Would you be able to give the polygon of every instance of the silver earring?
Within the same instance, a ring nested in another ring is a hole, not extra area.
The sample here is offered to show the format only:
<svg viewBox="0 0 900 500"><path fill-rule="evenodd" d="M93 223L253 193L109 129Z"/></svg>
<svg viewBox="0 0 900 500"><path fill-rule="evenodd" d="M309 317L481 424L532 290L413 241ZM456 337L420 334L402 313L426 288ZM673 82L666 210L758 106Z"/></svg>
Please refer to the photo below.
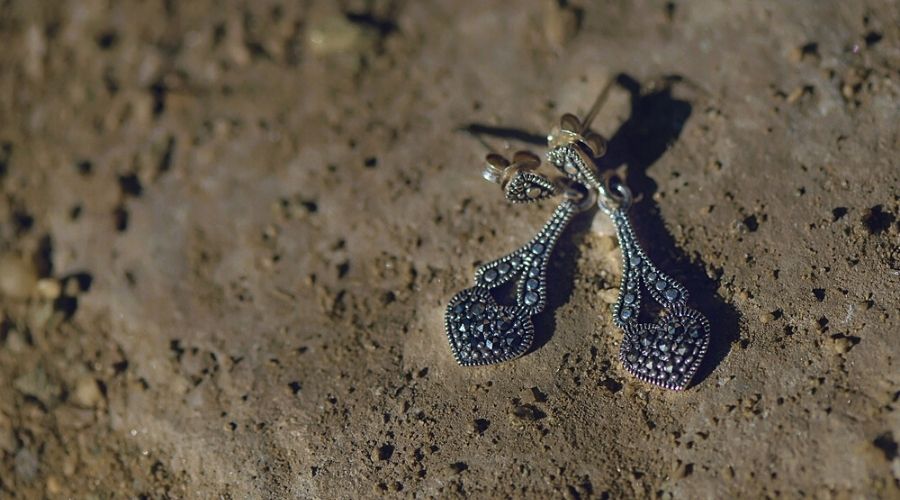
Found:
<svg viewBox="0 0 900 500"><path fill-rule="evenodd" d="M549 151L546 156L560 174L553 178L534 172L540 166L540 159L531 152L516 152L511 162L496 154L488 155L484 177L501 185L508 200L514 203L525 203L565 195L550 219L535 237L512 253L481 266L475 271L475 285L456 294L450 301L445 314L445 328L453 354L458 363L465 366L484 365L508 361L527 352L535 338L532 318L544 309L548 294L546 275L553 248L568 223L576 214L596 204L615 224L623 261L623 273L618 299L613 308L613 321L624 333L619 357L626 369L640 380L673 390L684 390L690 383L708 349L711 325L702 314L688 307L688 291L679 283L659 270L648 258L635 237L628 214L632 201L630 189L610 175L601 175L595 159L605 154L606 142L601 136L589 131L589 124L605 98L608 85L583 122L571 114L563 115L558 126L548 135ZM642 323L639 319L644 291L662 307L661 315L654 322ZM491 291L515 280L515 305L499 304Z"/></svg>

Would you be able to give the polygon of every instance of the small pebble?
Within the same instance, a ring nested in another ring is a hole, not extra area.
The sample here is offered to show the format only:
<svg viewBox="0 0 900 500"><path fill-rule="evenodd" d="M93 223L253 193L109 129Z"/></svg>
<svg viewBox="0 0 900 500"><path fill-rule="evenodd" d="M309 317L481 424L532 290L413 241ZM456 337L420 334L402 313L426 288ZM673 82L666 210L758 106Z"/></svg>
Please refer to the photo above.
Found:
<svg viewBox="0 0 900 500"><path fill-rule="evenodd" d="M811 87L807 86L802 86L796 88L787 95L786 100L789 104L793 104L800 100L804 96L812 94Z"/></svg>
<svg viewBox="0 0 900 500"><path fill-rule="evenodd" d="M96 380L92 376L86 375L79 378L75 386L72 397L72 402L78 406L85 408L94 408L100 403L103 397L102 393Z"/></svg>
<svg viewBox="0 0 900 500"><path fill-rule="evenodd" d="M58 280L51 278L46 278L38 281L36 285L36 290L40 297L47 300L55 300L62 294L62 285Z"/></svg>
<svg viewBox="0 0 900 500"><path fill-rule="evenodd" d="M46 481L46 490L48 495L59 495L62 491L62 486L59 480L54 476L49 476Z"/></svg>
<svg viewBox="0 0 900 500"><path fill-rule="evenodd" d="M252 56L247 47L244 31L243 24L241 20L236 17L228 20L227 38L224 42L225 50L235 64L239 66L243 66L250 62Z"/></svg>
<svg viewBox="0 0 900 500"><path fill-rule="evenodd" d="M23 352L28 346L23 336L18 330L13 329L8 332L6 342L6 347L12 352L17 354Z"/></svg>
<svg viewBox="0 0 900 500"><path fill-rule="evenodd" d="M849 84L844 84L841 90L844 97L849 100L853 98L856 94L856 90L854 86Z"/></svg>
<svg viewBox="0 0 900 500"><path fill-rule="evenodd" d="M555 0L545 0L543 20L544 34L548 43L555 48L560 48L567 44L578 32L578 12L573 8Z"/></svg>
<svg viewBox="0 0 900 500"><path fill-rule="evenodd" d="M63 474L67 477L72 476L76 472L78 463L76 454L69 454L65 456L62 467Z"/></svg>
<svg viewBox="0 0 900 500"><path fill-rule="evenodd" d="M373 43L374 33L359 24L351 22L343 15L337 14L320 19L314 19L307 30L307 40L310 50L316 55L326 55L358 51Z"/></svg>

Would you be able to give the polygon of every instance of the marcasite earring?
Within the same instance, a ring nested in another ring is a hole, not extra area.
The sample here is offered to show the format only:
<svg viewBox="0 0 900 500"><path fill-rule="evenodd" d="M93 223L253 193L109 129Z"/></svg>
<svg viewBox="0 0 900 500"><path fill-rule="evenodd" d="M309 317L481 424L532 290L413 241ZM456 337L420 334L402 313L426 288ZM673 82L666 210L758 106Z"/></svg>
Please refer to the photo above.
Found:
<svg viewBox="0 0 900 500"><path fill-rule="evenodd" d="M605 154L606 140L589 130L589 124L605 98L608 85L583 122L571 114L564 115L548 136L549 150L546 157L561 175L551 178L536 172L541 160L533 153L520 151L509 161L497 154L488 155L484 178L501 185L509 202L526 203L563 195L563 199L539 233L527 243L512 253L478 267L475 273L475 286L461 291L451 299L445 314L445 328L454 357L461 366L494 364L513 359L527 352L533 342L534 326L531 318L544 310L548 293L546 275L553 248L569 221L578 213L597 205L614 222L622 255L623 273L617 301L613 308L613 322L625 332L620 348L620 360L628 371L641 380L669 389L683 390L690 384L709 346L710 326L705 316L687 306L688 290L657 268L648 258L635 237L628 214L632 201L630 189L610 175L601 175L595 159ZM661 313L654 323L643 323L638 320L644 291L662 307ZM491 291L514 280L515 284L515 305L501 305Z"/></svg>

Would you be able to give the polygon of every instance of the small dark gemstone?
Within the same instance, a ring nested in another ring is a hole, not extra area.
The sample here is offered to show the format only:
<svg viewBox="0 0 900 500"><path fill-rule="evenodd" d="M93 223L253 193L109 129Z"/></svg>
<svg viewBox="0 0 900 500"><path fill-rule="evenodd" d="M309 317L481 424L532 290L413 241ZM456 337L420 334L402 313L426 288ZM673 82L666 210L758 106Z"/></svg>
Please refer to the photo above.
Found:
<svg viewBox="0 0 900 500"><path fill-rule="evenodd" d="M634 256L630 258L630 263L632 266L636 266L640 265L641 261L641 258L637 256Z"/></svg>
<svg viewBox="0 0 900 500"><path fill-rule="evenodd" d="M623 298L623 299L625 303L630 305L634 302L636 297L633 293L626 293Z"/></svg>
<svg viewBox="0 0 900 500"><path fill-rule="evenodd" d="M529 290L536 290L539 286L539 281L535 279L531 278L526 281L526 288Z"/></svg>
<svg viewBox="0 0 900 500"><path fill-rule="evenodd" d="M497 268L501 274L504 274L510 271L511 267L509 263L505 262L499 264L498 268Z"/></svg>
<svg viewBox="0 0 900 500"><path fill-rule="evenodd" d="M679 292L675 289L671 288L667 290L664 293L665 298L670 301L674 301L678 296Z"/></svg>
<svg viewBox="0 0 900 500"><path fill-rule="evenodd" d="M524 301L526 305L532 305L536 304L539 300L539 298L538 294L532 291L526 293L524 297Z"/></svg>
<svg viewBox="0 0 900 500"><path fill-rule="evenodd" d="M490 269L484 273L484 280L488 282L492 282L498 277L498 273L496 269Z"/></svg>
<svg viewBox="0 0 900 500"><path fill-rule="evenodd" d="M529 277L534 278L536 278L540 276L541 272L540 268L538 267L532 267L529 271Z"/></svg>
<svg viewBox="0 0 900 500"><path fill-rule="evenodd" d="M655 285L656 289L660 291L664 290L667 287L667 283L665 281L661 280L658 280Z"/></svg>
<svg viewBox="0 0 900 500"><path fill-rule="evenodd" d="M620 313L620 317L624 320L628 320L632 315L632 311L631 309L626 307L622 309Z"/></svg>
<svg viewBox="0 0 900 500"><path fill-rule="evenodd" d="M531 248L531 252L536 255L542 254L545 249L544 245L540 243L535 243Z"/></svg>
<svg viewBox="0 0 900 500"><path fill-rule="evenodd" d="M655 281L657 277L657 275L655 272L651 272L646 275L647 280L651 281Z"/></svg>

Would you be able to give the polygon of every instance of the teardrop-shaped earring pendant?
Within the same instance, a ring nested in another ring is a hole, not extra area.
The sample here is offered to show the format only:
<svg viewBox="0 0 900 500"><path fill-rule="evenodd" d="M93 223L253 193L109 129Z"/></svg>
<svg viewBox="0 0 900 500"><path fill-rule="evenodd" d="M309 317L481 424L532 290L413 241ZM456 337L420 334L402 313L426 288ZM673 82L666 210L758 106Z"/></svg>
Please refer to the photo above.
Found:
<svg viewBox="0 0 900 500"><path fill-rule="evenodd" d="M523 355L532 345L534 334L534 327L531 318L543 310L547 300L546 274L552 251L562 232L578 209L575 203L567 199L560 203L549 220L534 238L514 252L479 267L475 274L475 286L462 290L451 299L445 314L445 329L455 358L459 364L467 366L499 363ZM515 304L499 304L490 291L515 280Z"/></svg>

